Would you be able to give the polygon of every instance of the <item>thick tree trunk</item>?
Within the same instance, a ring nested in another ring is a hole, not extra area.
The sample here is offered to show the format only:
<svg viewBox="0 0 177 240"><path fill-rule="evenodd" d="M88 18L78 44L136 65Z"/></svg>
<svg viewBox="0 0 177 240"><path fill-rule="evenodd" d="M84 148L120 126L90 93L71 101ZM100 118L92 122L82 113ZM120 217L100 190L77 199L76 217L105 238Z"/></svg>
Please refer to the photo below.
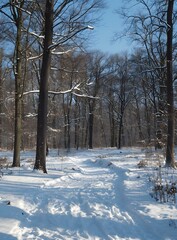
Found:
<svg viewBox="0 0 177 240"><path fill-rule="evenodd" d="M22 11L19 7L18 12L18 18L14 20L16 20L17 34L16 41L15 58L16 62L14 70L15 72L15 115L14 144L14 149L13 162L12 166L15 167L19 167L20 165L20 154L21 146L22 126L22 102L23 94L23 90L22 71L21 73L22 67L22 48L21 44L22 32L22 25L23 21L22 16ZM23 6L22 4L21 7Z"/></svg>
<svg viewBox="0 0 177 240"><path fill-rule="evenodd" d="M19 97L19 93L16 93L15 100L15 127L14 144L14 149L13 162L12 167L19 167L20 165L20 155L21 145L22 127L22 100L20 95Z"/></svg>
<svg viewBox="0 0 177 240"><path fill-rule="evenodd" d="M168 1L167 20L167 103L168 123L167 141L166 152L166 165L169 166L173 167L175 166L174 157L174 108L173 89L173 76L172 49L173 29L173 21L172 23L173 10L174 0L170 0Z"/></svg>
<svg viewBox="0 0 177 240"><path fill-rule="evenodd" d="M40 79L40 89L39 100L38 111L37 132L37 142L36 155L36 159L34 167L34 169L42 170L45 173L47 173L46 164L46 153L47 131L47 119L48 97L48 80L50 73L51 53L50 46L52 45L53 29L53 0L46 0L45 21L45 30L44 45L43 56L41 72Z"/></svg>

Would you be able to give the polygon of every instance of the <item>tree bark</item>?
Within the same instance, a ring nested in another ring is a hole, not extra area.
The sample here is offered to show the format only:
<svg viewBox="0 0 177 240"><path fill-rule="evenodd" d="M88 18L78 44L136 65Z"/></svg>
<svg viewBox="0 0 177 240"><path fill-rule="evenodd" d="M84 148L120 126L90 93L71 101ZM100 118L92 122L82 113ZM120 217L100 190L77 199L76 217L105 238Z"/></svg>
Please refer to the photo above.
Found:
<svg viewBox="0 0 177 240"><path fill-rule="evenodd" d="M51 54L51 50L50 48L52 44L53 32L53 0L46 0L45 19L44 41L44 46L42 64L41 72L40 77L40 90L39 99L38 110L37 131L37 140L36 155L36 159L34 167L34 169L41 170L45 173L47 173L46 164L46 153L47 131L47 120L48 98L48 81L50 73Z"/></svg>
<svg viewBox="0 0 177 240"><path fill-rule="evenodd" d="M16 11L15 7L16 8L15 6L11 7L13 8L13 12L17 11L17 14L14 14L14 19L16 24L17 32L16 40L15 53L15 59L16 63L14 68L15 76L15 119L14 140L14 147L13 162L12 167L19 167L20 165L20 154L21 146L22 126L22 106L23 90L22 71L21 73L22 67L22 45L21 47L22 41L21 43L22 35L22 28L23 22L22 13L22 9L24 2L25 1L22 1L20 6Z"/></svg>
<svg viewBox="0 0 177 240"><path fill-rule="evenodd" d="M166 153L166 166L170 166L173 167L175 166L174 155L174 106L173 87L173 69L172 56L172 52L173 28L173 21L172 23L173 12L174 0L170 0L168 1L167 18L167 85L167 104L168 124L167 140Z"/></svg>

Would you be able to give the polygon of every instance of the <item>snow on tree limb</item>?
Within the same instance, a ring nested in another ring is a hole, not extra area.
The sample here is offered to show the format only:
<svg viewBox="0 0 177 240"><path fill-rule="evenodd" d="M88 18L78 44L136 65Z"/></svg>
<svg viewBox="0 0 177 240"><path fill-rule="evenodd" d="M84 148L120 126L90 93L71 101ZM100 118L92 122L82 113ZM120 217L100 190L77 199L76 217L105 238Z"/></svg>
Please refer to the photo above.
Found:
<svg viewBox="0 0 177 240"><path fill-rule="evenodd" d="M75 50L77 48L74 48L64 51L57 52L53 51L52 52L53 55L61 55L66 54ZM54 50L55 50L55 49L54 48Z"/></svg>
<svg viewBox="0 0 177 240"><path fill-rule="evenodd" d="M80 94L75 92L75 90L80 91L81 91L79 87L80 85L80 83L78 84L75 86L74 86L70 89L63 91L48 91L48 94L58 95L61 94L66 94L71 93L76 96L78 97L89 98L95 99L99 99L99 97L90 96L86 94ZM25 92L24 91L23 96L30 94L39 94L39 90L30 90L32 91Z"/></svg>
<svg viewBox="0 0 177 240"><path fill-rule="evenodd" d="M40 39L44 39L44 35L40 35L34 32L29 32L29 34L34 36Z"/></svg>
<svg viewBox="0 0 177 240"><path fill-rule="evenodd" d="M94 30L94 27L89 25L87 27L89 28L87 29Z"/></svg>
<svg viewBox="0 0 177 240"><path fill-rule="evenodd" d="M65 51L56 52L52 51L52 54L55 55L61 55L68 54L68 53L73 51L77 48L72 48L74 49L70 49ZM43 53L42 53L38 55L33 57L30 57L26 60L31 60L40 59L38 58L42 57Z"/></svg>
<svg viewBox="0 0 177 240"><path fill-rule="evenodd" d="M70 93L75 90L76 90L80 91L79 87L80 85L81 84L77 84L77 85L72 87L71 89L64 91L48 91L48 94L55 94L53 95L62 94ZM30 90L32 91L25 92L23 93L23 97L24 95L33 94L31 93L36 94L34 93L38 94L39 94L39 90Z"/></svg>
<svg viewBox="0 0 177 240"><path fill-rule="evenodd" d="M27 60L27 61L31 60L40 59L38 58L42 57L43 53L42 53L38 55L33 57L29 57Z"/></svg>
<svg viewBox="0 0 177 240"><path fill-rule="evenodd" d="M73 92L73 96L74 95L78 97L86 98L97 99L101 99L98 97L91 96L84 94L80 94Z"/></svg>
<svg viewBox="0 0 177 240"><path fill-rule="evenodd" d="M48 128L47 126L48 130L54 133L60 133L62 131L59 129L55 129L51 127L48 126Z"/></svg>
<svg viewBox="0 0 177 240"><path fill-rule="evenodd" d="M30 90L32 91L25 92L24 91L23 96L34 93L35 95L35 93L39 94L39 90Z"/></svg>
<svg viewBox="0 0 177 240"><path fill-rule="evenodd" d="M62 37L64 38L60 40L56 43L53 43L50 47L49 45L49 49L53 49L66 42L70 39L72 38L79 33L85 30L90 29L88 30L93 30L94 28L90 26L85 26L75 31L71 32L65 37Z"/></svg>

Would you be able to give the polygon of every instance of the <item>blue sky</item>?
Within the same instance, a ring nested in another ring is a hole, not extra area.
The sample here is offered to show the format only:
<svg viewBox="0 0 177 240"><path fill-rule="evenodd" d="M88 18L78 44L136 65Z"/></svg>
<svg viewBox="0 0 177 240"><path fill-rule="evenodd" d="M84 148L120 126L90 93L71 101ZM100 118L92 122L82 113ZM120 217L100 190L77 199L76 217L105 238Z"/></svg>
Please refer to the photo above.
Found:
<svg viewBox="0 0 177 240"><path fill-rule="evenodd" d="M104 52L113 53L118 53L128 51L130 43L125 39L119 40L113 42L112 40L114 36L114 33L121 32L124 27L123 25L123 21L119 15L115 13L115 9L120 9L122 5L122 0L112 0L108 2L110 3L106 3L107 5L103 12L102 18L99 23L95 26L93 35L94 35L90 43L90 48L100 50Z"/></svg>

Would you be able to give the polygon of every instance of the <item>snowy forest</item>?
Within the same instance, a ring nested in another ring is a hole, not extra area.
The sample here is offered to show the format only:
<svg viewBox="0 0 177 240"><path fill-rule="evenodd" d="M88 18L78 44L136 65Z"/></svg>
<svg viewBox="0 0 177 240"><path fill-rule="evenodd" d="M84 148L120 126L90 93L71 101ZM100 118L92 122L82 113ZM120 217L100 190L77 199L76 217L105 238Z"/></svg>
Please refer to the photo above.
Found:
<svg viewBox="0 0 177 240"><path fill-rule="evenodd" d="M98 51L89 51L89 37L99 19L98 13L105 8L107 3L101 0L51 1L31 1L2 0L0 6L0 27L1 31L0 42L1 47L0 56L0 148L14 150L13 166L20 166L20 150L29 149L36 149L36 168L41 168L45 171L45 156L48 148L65 149L75 148L114 147L120 148L127 146L153 146L157 148L165 148L167 152L167 163L174 165L173 147L176 139L175 132L175 104L176 88L176 35L175 28L176 16L175 1L148 0L132 1L123 9L115 9L116 14L121 14L126 23L121 30L117 28L117 32L128 32L132 41L136 43L136 48L130 53L122 53L108 54Z"/></svg>
<svg viewBox="0 0 177 240"><path fill-rule="evenodd" d="M125 23L111 37L117 45L117 51L113 54L103 50L94 49L95 44L93 36L95 29L101 24L102 18L111 1L101 0L0 0L0 176L0 240L7 240L132 240L177 240L177 164L175 159L177 140L176 129L177 81L177 8L175 0L123 0L120 7L115 8L114 14ZM127 51L122 51L119 47L119 39L128 38Z"/></svg>

